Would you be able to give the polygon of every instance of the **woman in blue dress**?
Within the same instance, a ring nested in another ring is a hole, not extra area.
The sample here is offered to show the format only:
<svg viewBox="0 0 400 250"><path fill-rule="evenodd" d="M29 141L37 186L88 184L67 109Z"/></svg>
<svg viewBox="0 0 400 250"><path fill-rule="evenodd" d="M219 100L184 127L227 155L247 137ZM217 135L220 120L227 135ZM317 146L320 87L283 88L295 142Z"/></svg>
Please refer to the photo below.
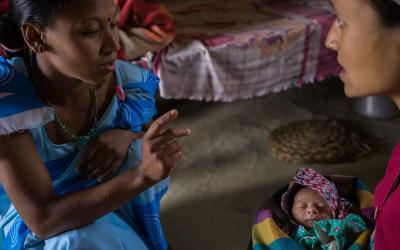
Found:
<svg viewBox="0 0 400 250"><path fill-rule="evenodd" d="M159 220L160 199L167 190L168 177L182 156L181 146L176 139L190 134L190 130L169 128L170 123L177 118L177 111L173 110L152 121L156 113L154 96L158 85L158 78L151 73L131 64L116 60L119 44L116 24L118 9L112 0L11 0L10 13L0 19L0 43L10 57L0 59L0 180L2 187L0 194L0 248L9 249L166 249L167 246Z"/></svg>

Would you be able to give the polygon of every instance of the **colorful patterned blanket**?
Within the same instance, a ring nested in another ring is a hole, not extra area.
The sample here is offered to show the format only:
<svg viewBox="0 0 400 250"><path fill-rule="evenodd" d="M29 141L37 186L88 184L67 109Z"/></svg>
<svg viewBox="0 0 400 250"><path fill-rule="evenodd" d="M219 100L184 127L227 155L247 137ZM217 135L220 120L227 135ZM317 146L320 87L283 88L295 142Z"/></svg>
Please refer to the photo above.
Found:
<svg viewBox="0 0 400 250"><path fill-rule="evenodd" d="M256 217L255 221L252 227L252 235L248 250L304 250L298 243L288 236L292 234L293 230L297 230L297 226L290 222L290 221L280 207L280 201L281 197L287 190L288 186L286 186L274 193L269 197L258 211ZM369 227L358 236L349 249L356 250L367 249L369 246L371 234L373 226L373 194L369 192L365 184L359 179L355 177L341 176L331 176L327 178L334 182L341 196L352 202L354 208L354 212L360 214Z"/></svg>
<svg viewBox="0 0 400 250"><path fill-rule="evenodd" d="M259 96L272 92L277 92L296 86L301 86L305 83L322 80L330 76L336 76L340 70L334 53L325 48L324 41L334 17L328 0L232 0L228 1L198 0L189 1L183 0L173 0L166 2L175 19L177 36L175 41L162 56L158 73L161 79L160 89L162 97L166 98L217 101L231 101Z"/></svg>

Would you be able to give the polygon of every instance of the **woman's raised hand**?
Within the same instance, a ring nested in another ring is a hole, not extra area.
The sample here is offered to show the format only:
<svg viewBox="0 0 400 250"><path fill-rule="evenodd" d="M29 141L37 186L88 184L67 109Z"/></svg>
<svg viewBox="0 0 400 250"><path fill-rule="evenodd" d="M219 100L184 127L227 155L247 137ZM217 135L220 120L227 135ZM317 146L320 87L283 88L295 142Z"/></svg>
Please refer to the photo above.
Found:
<svg viewBox="0 0 400 250"><path fill-rule="evenodd" d="M171 110L160 117L153 122L143 137L142 142L142 161L139 167L140 170L146 179L152 182L157 182L169 176L174 169L177 163L182 157L182 153L181 146L177 140L178 138L190 135L191 131L188 129L177 129L167 128L168 125L175 120L178 116L177 110Z"/></svg>

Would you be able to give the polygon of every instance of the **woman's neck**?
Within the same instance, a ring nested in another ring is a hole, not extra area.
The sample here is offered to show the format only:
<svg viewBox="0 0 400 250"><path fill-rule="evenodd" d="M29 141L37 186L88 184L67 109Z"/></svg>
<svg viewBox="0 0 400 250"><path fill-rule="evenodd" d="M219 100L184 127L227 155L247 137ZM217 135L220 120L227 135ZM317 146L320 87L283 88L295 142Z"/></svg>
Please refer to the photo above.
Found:
<svg viewBox="0 0 400 250"><path fill-rule="evenodd" d="M77 102L77 100L84 100L88 98L88 91L91 85L75 78L69 77L59 71L45 59L39 55L36 58L36 65L31 65L36 72L36 77L38 78L36 83L37 89L44 97L54 105L61 106L70 106Z"/></svg>
<svg viewBox="0 0 400 250"><path fill-rule="evenodd" d="M59 124L67 125L69 131L75 134L88 134L93 127L93 117L101 118L115 94L115 82L113 74L107 83L95 86L96 90L93 91L90 84L67 76L63 74L52 65L46 59L39 56L34 64L29 66L31 77L34 78L39 74L40 76L38 80L32 79L36 89L44 101L54 108L54 112L59 118ZM66 139L59 127L50 122L46 127L46 132L52 142L59 144L69 141L72 138Z"/></svg>

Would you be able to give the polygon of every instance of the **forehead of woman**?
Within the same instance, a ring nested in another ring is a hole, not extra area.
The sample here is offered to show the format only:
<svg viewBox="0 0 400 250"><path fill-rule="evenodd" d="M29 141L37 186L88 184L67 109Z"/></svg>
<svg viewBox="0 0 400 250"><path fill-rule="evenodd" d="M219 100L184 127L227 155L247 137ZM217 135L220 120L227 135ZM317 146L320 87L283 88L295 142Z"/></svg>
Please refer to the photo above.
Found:
<svg viewBox="0 0 400 250"><path fill-rule="evenodd" d="M384 26L379 14L374 7L371 0L331 0L331 2L339 19L348 25L350 25L353 31L356 29L359 36L360 35L372 32L374 34L378 33L381 35L386 35L388 29Z"/></svg>
<svg viewBox="0 0 400 250"><path fill-rule="evenodd" d="M330 1L334 8L338 15L339 14L347 14L352 16L353 17L362 16L360 15L366 14L376 16L376 14L373 8L372 9L372 4L371 0L350 0L352 1L346 0L330 0Z"/></svg>
<svg viewBox="0 0 400 250"><path fill-rule="evenodd" d="M118 7L115 5L113 0L68 0L59 15L55 18L56 24L58 20L59 21L75 24L80 23L91 20L104 21L110 21L117 16L118 12Z"/></svg>

